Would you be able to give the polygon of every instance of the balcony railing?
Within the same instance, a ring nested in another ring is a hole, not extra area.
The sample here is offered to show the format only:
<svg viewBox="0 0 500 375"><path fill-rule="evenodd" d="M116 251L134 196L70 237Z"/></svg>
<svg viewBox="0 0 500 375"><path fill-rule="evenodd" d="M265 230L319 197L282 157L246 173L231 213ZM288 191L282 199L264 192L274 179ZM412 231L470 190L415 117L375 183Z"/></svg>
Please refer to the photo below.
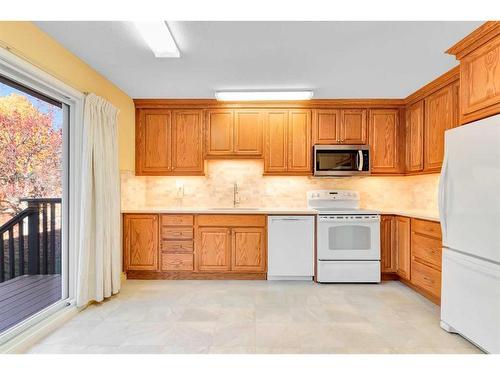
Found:
<svg viewBox="0 0 500 375"><path fill-rule="evenodd" d="M0 283L24 275L38 275L61 274L61 198L30 198L21 200L28 203L27 208L20 212L0 227Z"/></svg>

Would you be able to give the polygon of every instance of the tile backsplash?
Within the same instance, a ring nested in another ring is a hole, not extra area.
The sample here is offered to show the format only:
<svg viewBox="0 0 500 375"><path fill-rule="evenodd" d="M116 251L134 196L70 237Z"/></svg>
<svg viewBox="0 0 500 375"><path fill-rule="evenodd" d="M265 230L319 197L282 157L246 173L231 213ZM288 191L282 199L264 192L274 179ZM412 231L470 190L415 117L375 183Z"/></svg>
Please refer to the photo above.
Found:
<svg viewBox="0 0 500 375"><path fill-rule="evenodd" d="M437 214L437 192L439 175L435 174L414 176L326 178L315 178L303 176L263 176L263 160L212 160L206 162L206 176L180 177L156 177L135 176L133 172L123 171L121 175L121 204L123 210L142 209L152 207L160 208L173 207L231 207L233 203L233 183L239 184L240 207L265 207L302 208L306 206L306 191L318 189L351 189L361 192L361 207L385 210L416 210L433 214Z"/></svg>

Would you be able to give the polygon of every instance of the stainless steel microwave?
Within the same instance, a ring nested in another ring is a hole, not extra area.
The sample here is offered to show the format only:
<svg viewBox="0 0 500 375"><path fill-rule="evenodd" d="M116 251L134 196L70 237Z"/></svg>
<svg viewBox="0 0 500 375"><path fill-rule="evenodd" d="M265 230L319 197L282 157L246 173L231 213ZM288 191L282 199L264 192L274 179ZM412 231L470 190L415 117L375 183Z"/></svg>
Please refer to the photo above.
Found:
<svg viewBox="0 0 500 375"><path fill-rule="evenodd" d="M340 176L363 175L370 174L370 153L369 146L363 145L314 145L314 176Z"/></svg>

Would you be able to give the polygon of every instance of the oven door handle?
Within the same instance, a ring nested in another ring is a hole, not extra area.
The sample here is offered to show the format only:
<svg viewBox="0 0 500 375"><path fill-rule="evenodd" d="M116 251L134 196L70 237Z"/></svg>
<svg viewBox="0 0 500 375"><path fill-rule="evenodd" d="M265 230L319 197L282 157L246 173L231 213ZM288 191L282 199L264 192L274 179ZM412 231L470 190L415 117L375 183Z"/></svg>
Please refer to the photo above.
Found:
<svg viewBox="0 0 500 375"><path fill-rule="evenodd" d="M364 162L364 158L362 150L358 150L357 159L358 169L357 167L358 171L362 171L363 169Z"/></svg>

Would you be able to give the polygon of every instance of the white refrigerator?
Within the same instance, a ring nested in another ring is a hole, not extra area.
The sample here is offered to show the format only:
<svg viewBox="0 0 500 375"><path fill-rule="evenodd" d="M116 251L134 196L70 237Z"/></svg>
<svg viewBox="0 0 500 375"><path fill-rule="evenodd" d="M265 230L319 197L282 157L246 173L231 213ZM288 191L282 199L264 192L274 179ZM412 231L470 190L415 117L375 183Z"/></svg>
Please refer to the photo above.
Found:
<svg viewBox="0 0 500 375"><path fill-rule="evenodd" d="M445 153L439 187L439 207L443 238L441 320L441 327L447 331L459 333L488 353L500 353L500 114L479 121L446 131L445 138Z"/></svg>

